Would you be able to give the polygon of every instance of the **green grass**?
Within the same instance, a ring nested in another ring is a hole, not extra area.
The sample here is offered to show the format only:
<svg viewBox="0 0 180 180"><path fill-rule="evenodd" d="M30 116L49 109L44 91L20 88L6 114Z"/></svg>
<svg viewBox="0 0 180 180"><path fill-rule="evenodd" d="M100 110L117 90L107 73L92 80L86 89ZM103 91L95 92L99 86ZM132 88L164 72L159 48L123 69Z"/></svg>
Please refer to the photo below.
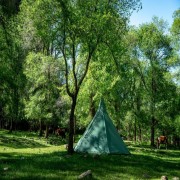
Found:
<svg viewBox="0 0 180 180"><path fill-rule="evenodd" d="M134 180L141 179L160 179L162 175L166 175L170 180L174 177L180 177L180 150L166 150L162 148L161 150L152 149L148 146L136 146L131 143L128 143L128 147L132 155L106 155L98 156L75 154L71 156L67 155L64 143L56 137L51 137L47 140L43 138L39 139L36 134L31 133L17 132L10 134L1 130L0 133L0 179L60 179L64 180L76 179L81 173L90 169L93 175L93 179L100 180L116 180L123 179L127 180L130 179Z"/></svg>

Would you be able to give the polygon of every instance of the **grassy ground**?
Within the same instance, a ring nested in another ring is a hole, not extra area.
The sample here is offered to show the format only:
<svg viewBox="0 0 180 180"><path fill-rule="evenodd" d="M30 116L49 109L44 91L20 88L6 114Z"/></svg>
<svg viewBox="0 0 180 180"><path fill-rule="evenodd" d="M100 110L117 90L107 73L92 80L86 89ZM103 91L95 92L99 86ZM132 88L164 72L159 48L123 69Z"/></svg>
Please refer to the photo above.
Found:
<svg viewBox="0 0 180 180"><path fill-rule="evenodd" d="M71 156L67 155L65 146L61 140L56 137L51 137L47 140L43 138L39 139L36 134L30 133L15 132L11 134L9 134L5 131L0 130L0 179L19 179L23 180L26 179L56 179L65 180L76 179L81 173L90 169L93 175L93 179L100 180L116 180L123 179L127 180L130 179L134 180L141 179L160 179L162 175L166 175L170 180L174 177L180 177L180 150L166 150L162 148L161 150L152 149L147 146L136 146L129 143L128 147L132 155L104 155L95 157L88 155L75 154Z"/></svg>

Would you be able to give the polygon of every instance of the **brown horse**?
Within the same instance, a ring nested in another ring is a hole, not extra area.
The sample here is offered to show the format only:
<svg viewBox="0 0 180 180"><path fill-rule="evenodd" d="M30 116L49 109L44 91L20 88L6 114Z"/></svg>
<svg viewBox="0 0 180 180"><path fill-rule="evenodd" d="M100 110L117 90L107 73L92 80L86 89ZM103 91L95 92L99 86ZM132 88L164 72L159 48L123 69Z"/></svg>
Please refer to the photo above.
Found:
<svg viewBox="0 0 180 180"><path fill-rule="evenodd" d="M159 136L157 139L157 149L160 149L160 144L165 144L166 149L167 149L167 145L168 141L167 143L167 137L165 136Z"/></svg>
<svg viewBox="0 0 180 180"><path fill-rule="evenodd" d="M59 136L63 139L67 138L66 137L66 129L64 128L58 128L57 130L56 128L55 134Z"/></svg>

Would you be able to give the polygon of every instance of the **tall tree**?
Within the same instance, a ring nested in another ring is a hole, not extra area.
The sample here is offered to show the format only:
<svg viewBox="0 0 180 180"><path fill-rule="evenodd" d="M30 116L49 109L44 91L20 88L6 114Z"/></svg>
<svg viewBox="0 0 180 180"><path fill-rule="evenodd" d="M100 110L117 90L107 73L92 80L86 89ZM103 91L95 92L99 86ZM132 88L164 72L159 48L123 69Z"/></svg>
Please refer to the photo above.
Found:
<svg viewBox="0 0 180 180"><path fill-rule="evenodd" d="M178 42L180 38L180 9L179 9L175 11L173 15L174 20L172 25L171 30L172 34L177 38Z"/></svg>
<svg viewBox="0 0 180 180"><path fill-rule="evenodd" d="M172 63L176 65L174 69L174 77L178 83L179 80L180 82L180 67L179 69L180 62L179 64L180 60L180 54L179 56L180 47L180 9L179 9L175 11L173 15L174 20L171 28L171 33L173 48L176 53L176 58L172 59Z"/></svg>
<svg viewBox="0 0 180 180"><path fill-rule="evenodd" d="M4 110L4 113L9 117L6 119L10 119L10 131L12 131L13 126L13 122L17 121L18 119L22 119L22 96L24 84L25 80L22 71L22 65L24 58L24 53L21 47L21 43L19 34L17 26L18 22L17 21L17 15L19 8L19 1L1 1L0 4L0 31L1 37L0 39L1 43L0 47L1 51L0 54L2 54L0 61L2 65L1 67L2 77L0 77L3 81L2 86L2 93L3 91L1 98L4 103L0 105L1 106L0 111L0 115ZM2 119L2 114L1 117Z"/></svg>
<svg viewBox="0 0 180 180"><path fill-rule="evenodd" d="M151 145L154 146L155 126L157 125L158 121L158 115L157 115L159 110L158 105L163 99L163 92L165 91L166 87L163 81L165 74L168 70L169 69L167 61L172 57L172 50L170 42L170 38L166 35L164 33L163 28L164 23L161 22L163 21L158 21L157 18L154 18L153 22L149 24L143 24L139 29L138 35L139 43L138 47L139 47L138 51L140 60L146 61L146 75L144 76L143 74L143 82L148 94L149 100L149 104L151 120ZM148 77L144 78L146 76Z"/></svg>
<svg viewBox="0 0 180 180"><path fill-rule="evenodd" d="M87 73L90 62L99 45L100 44L105 42L112 41L111 34L117 34L116 32L123 29L126 25L126 21L132 9L137 8L139 4L139 0L129 1L125 0L121 1L116 0L114 1L106 1L108 0L98 1L96 0L84 2L80 0L72 1L68 0L64 1L65 0L56 1L46 0L44 1L36 1L34 4L34 1L23 1L22 6L27 6L28 2L30 7L32 8L33 20L34 24L38 33L37 35L44 41L48 43L52 43L51 38L46 38L52 35L55 37L54 45L57 52L59 52L59 56L62 56L65 66L65 70L66 90L72 102L69 120L69 132L68 153L71 154L73 153L73 146L74 124L74 114L77 101L78 94L83 81Z"/></svg>
<svg viewBox="0 0 180 180"><path fill-rule="evenodd" d="M39 134L41 137L42 133L42 123L46 125L46 139L48 136L48 132L49 124L53 122L52 121L54 118L54 114L57 109L56 103L59 97L59 92L58 88L60 84L59 75L59 63L55 59L51 57L45 56L44 55L39 53L38 54L30 53L26 59L25 68L24 67L24 72L28 81L27 86L28 98L26 101L26 116L31 119L39 120L40 122L40 132Z"/></svg>

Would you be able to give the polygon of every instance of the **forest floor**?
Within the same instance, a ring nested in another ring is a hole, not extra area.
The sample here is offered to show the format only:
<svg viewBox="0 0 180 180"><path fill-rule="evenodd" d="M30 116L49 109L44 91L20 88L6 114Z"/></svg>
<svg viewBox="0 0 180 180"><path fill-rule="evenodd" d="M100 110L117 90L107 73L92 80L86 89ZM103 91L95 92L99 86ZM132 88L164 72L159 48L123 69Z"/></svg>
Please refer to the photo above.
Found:
<svg viewBox="0 0 180 180"><path fill-rule="evenodd" d="M53 179L66 180L72 180L77 179L80 174L88 170L92 170L92 179L97 180L121 180L153 179L161 179L161 176L166 176L170 179L180 179L180 150L174 149L173 148L166 150L162 147L162 150L153 149L148 146L134 144L129 142L125 142L132 155L104 155L98 156L75 154L71 156L67 154L64 141L54 136L48 138L48 140L44 138L38 138L37 134L24 132L14 132L11 134L4 130L0 130L0 179L30 179L28 180L37 179L45 179L49 180Z"/></svg>

